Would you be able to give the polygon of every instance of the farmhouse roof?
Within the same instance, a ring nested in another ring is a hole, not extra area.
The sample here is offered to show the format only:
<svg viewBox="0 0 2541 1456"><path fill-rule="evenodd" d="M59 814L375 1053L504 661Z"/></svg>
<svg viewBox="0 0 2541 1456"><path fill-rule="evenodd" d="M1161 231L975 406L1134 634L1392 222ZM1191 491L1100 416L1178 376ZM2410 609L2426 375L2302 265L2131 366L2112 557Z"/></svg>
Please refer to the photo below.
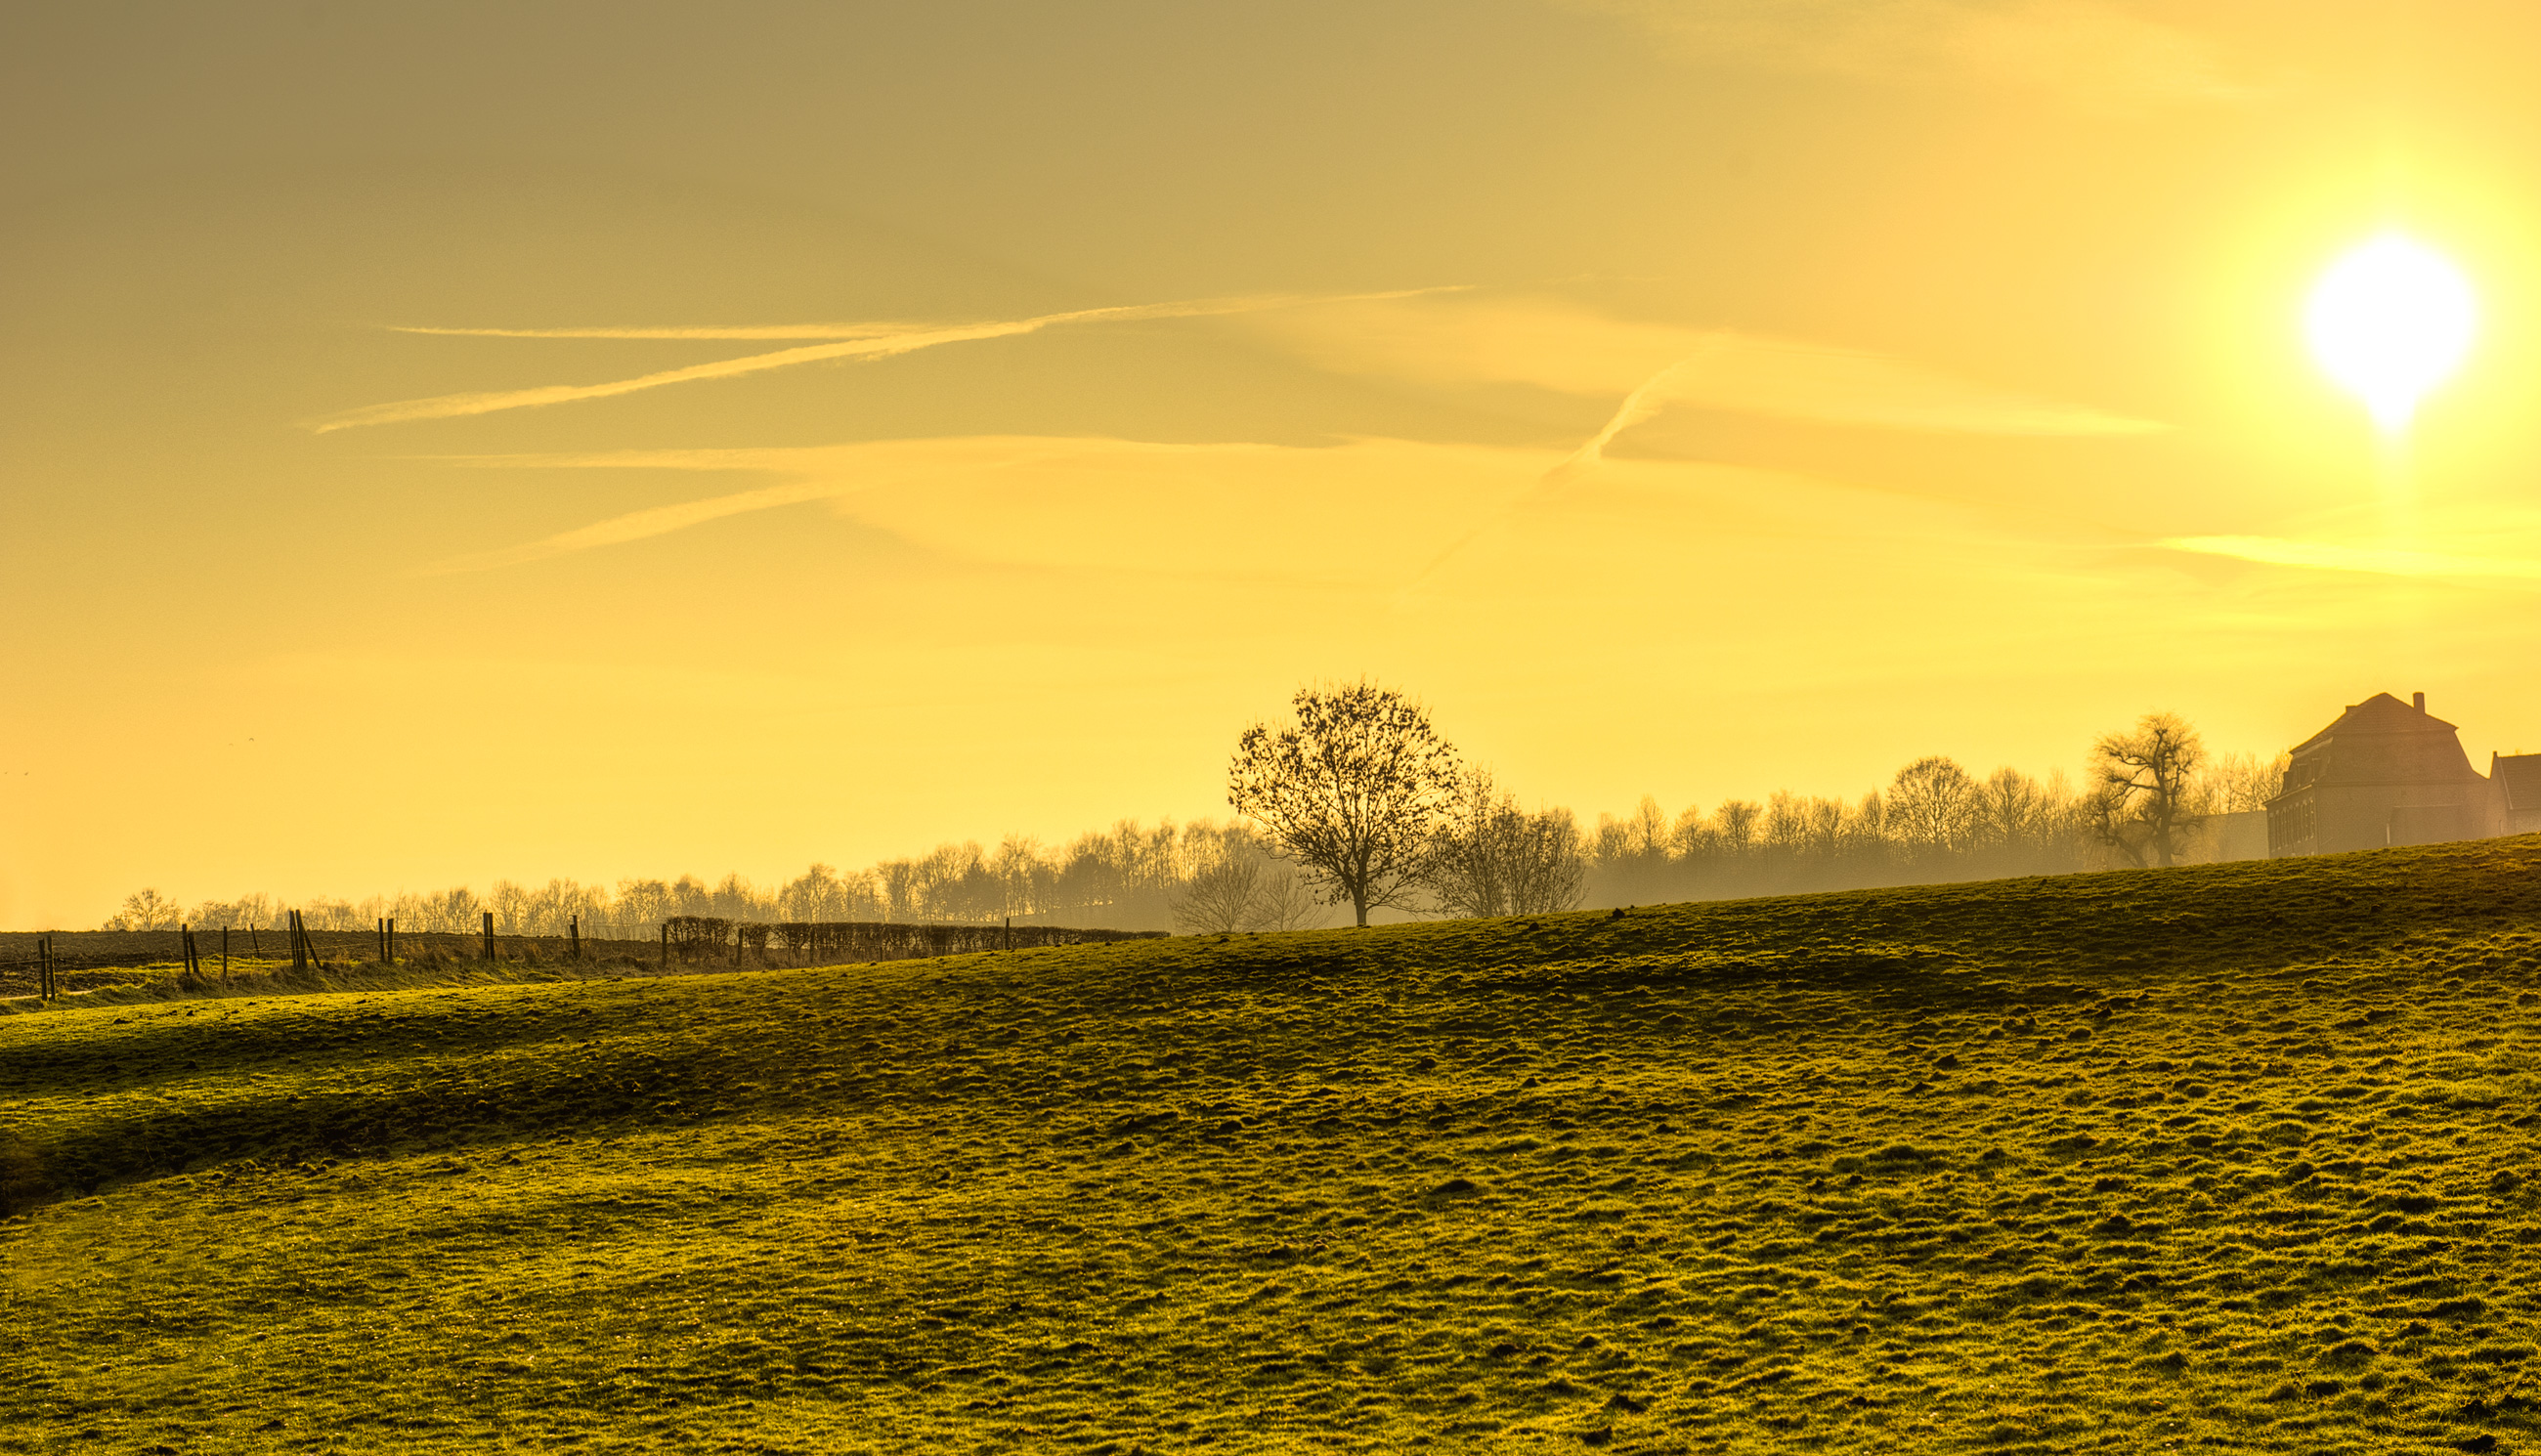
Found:
<svg viewBox="0 0 2541 1456"><path fill-rule="evenodd" d="M2492 777L2503 787L2508 809L2515 811L2541 810L2541 755L2498 756L2493 758Z"/></svg>
<svg viewBox="0 0 2541 1456"><path fill-rule="evenodd" d="M2459 744L2455 725L2427 713L2422 705L2403 701L2388 693L2378 693L2347 708L2335 722L2293 749L2286 789L2347 785L2454 782L2481 778Z"/></svg>
<svg viewBox="0 0 2541 1456"><path fill-rule="evenodd" d="M2386 692L2377 692L2362 702L2348 706L2338 719L2296 748L2295 753L2347 734L2373 734L2456 732L2457 727Z"/></svg>

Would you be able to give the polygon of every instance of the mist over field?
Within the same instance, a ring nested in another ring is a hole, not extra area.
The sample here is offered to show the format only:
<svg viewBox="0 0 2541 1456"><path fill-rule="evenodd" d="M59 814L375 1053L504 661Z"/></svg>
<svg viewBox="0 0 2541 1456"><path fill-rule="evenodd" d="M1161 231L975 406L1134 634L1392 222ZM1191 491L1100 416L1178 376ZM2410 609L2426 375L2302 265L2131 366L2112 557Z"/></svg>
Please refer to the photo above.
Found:
<svg viewBox="0 0 2541 1456"><path fill-rule="evenodd" d="M1314 876L1257 824L1201 819L1180 826L1124 820L1053 849L1014 835L987 849L975 839L846 872L817 862L800 876L762 888L732 872L711 883L694 876L620 879L614 888L558 878L535 887L497 879L486 889L301 900L296 908L314 929L355 930L391 917L412 932L469 933L489 913L498 934L557 936L578 922L585 934L642 939L668 917L696 916L764 922L854 921L1045 924L1123 929L1295 929L1326 923L1335 913ZM1590 827L1565 808L1531 809L1483 770L1474 770L1437 832L1472 848L1488 837L1492 817L1522 816L1566 876L1541 908L1566 909L2057 873L2147 861L2138 817L2107 802L2106 756L2086 767L2082 792L2061 771L2043 781L2006 766L1981 779L1945 757L1919 759L1852 802L1777 791L1762 803L1737 799L1670 813L1648 795L1629 815L1600 814ZM2175 854L2181 860L2246 857L2253 851L2225 832L2228 816L2256 813L2279 789L2285 765L2250 755L2209 755L2191 730ZM128 930L274 925L295 907L269 894L186 903L151 888L129 895L105 928ZM1390 910L1393 915L1477 913L1521 907L1467 904L1452 886L1434 884ZM1228 880L1261 887L1255 902L1227 895Z"/></svg>
<svg viewBox="0 0 2541 1456"><path fill-rule="evenodd" d="M2498 0L1784 0L883 6L148 0L0 11L0 1456L203 1452L2083 1452L2512 1453L2541 1439L2541 1186L2529 1155L2541 1043L2541 8Z"/></svg>

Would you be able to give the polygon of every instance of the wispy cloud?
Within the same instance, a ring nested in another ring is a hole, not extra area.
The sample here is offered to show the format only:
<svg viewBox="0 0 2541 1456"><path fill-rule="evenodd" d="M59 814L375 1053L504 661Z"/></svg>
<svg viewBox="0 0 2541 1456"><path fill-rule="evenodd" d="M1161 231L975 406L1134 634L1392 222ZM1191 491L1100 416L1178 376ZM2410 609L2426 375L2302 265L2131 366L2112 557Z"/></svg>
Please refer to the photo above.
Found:
<svg viewBox="0 0 2541 1456"><path fill-rule="evenodd" d="M1523 384L1567 394L1619 396L1625 401L1588 448L1592 458L1623 431L1673 405L1847 424L1947 433L2046 436L2133 435L2163 430L2161 423L2004 390L1910 360L1859 349L1615 319L1559 300L1468 296L1356 300L1298 309L1255 325L1326 368L1442 385Z"/></svg>
<svg viewBox="0 0 2541 1456"><path fill-rule="evenodd" d="M2157 544L2164 548L2275 565L2406 577L2509 580L2541 580L2541 561L2511 560L2420 550L2260 537L2211 536L2169 539Z"/></svg>
<svg viewBox="0 0 2541 1456"><path fill-rule="evenodd" d="M389 331L426 335L538 339L705 340L844 339L867 338L919 332L946 327L912 322L865 322L851 323L752 326L689 326L582 327L540 328L408 326L388 326Z"/></svg>
<svg viewBox="0 0 2541 1456"><path fill-rule="evenodd" d="M843 514L956 554L1047 564L1284 577L1388 578L1400 572L1403 549L1428 547L1478 505L1487 507L1524 489L1549 464L1545 452L1376 440L1322 447L1146 442L1106 437L982 436L873 441L834 446L454 457L449 463L487 469L599 469L763 474L781 477L763 486L626 513L519 545L439 561L418 574L441 575L514 566L654 538L726 518L819 500L833 500ZM1351 518L1353 531L1334 534L1329 521Z"/></svg>
<svg viewBox="0 0 2541 1456"><path fill-rule="evenodd" d="M614 545L621 545L665 535L723 518L835 496L856 487L850 482L835 480L803 480L632 512L518 546L452 558L423 568L418 575L462 574L523 564Z"/></svg>
<svg viewBox="0 0 2541 1456"><path fill-rule="evenodd" d="M2233 105L2255 100L2260 89L2233 73L2214 40L2106 0L1568 0L1579 7L1627 16L1666 38L1691 60L1836 74L1909 85L1976 83L2050 93L2087 110L2122 111L2176 105Z"/></svg>
<svg viewBox="0 0 2541 1456"><path fill-rule="evenodd" d="M1696 349L1643 382L1628 400L1615 428L1627 427L1667 404L1927 432L2027 436L2138 435L2165 430L2163 423L2000 390L1903 359L1868 351L1719 332L1706 335Z"/></svg>
<svg viewBox="0 0 2541 1456"><path fill-rule="evenodd" d="M1544 473L1533 488L1478 522L1429 560L1405 591L1416 590L1481 537L1605 464L1607 451L1624 433L1675 406L1847 425L1952 434L2050 437L2138 436L2168 429L2160 422L2004 390L1906 359L1873 351L1608 318L1559 299L1466 296L1358 301L1303 309L1255 325L1326 368L1446 386L1520 384L1566 394L1622 397L1599 430Z"/></svg>
<svg viewBox="0 0 2541 1456"><path fill-rule="evenodd" d="M456 394L364 406L308 422L317 433L400 422L459 417L621 396L680 384L737 377L829 360L883 358L952 343L1024 335L1063 325L1237 315L1337 299L1282 295L1187 301L1071 311L1009 321L914 327L888 332L865 331L880 326L769 326L774 330L808 327L822 331L807 334L724 329L690 332L660 328L543 330L435 329L408 326L403 331L464 333L529 337L713 338L810 336L835 340L590 384ZM1389 299L1444 290L1426 289L1341 296L1344 299ZM857 330L853 336L838 337L840 330Z"/></svg>

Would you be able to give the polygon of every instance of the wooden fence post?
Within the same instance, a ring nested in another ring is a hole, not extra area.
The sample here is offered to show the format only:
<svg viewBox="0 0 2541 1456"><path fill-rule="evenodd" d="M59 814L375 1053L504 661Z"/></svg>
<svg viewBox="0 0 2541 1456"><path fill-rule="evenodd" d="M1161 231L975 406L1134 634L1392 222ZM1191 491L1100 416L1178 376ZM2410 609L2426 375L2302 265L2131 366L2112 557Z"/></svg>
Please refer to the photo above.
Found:
<svg viewBox="0 0 2541 1456"><path fill-rule="evenodd" d="M230 984L229 951L230 927L224 926L221 933L221 976L222 983L225 987Z"/></svg>
<svg viewBox="0 0 2541 1456"><path fill-rule="evenodd" d="M389 955L389 964L394 966L396 958L396 939L397 929L395 917L387 917L386 936Z"/></svg>
<svg viewBox="0 0 2541 1456"><path fill-rule="evenodd" d="M482 912L482 938L483 944L482 959L489 963L495 962L494 920L493 913L489 910Z"/></svg>
<svg viewBox="0 0 2541 1456"><path fill-rule="evenodd" d="M578 913L569 917L569 934L571 941L571 957L578 962L582 957L582 951L578 925Z"/></svg>
<svg viewBox="0 0 2541 1456"><path fill-rule="evenodd" d="M660 968L663 973L667 975L668 963L669 937L667 920L661 925L661 955Z"/></svg>

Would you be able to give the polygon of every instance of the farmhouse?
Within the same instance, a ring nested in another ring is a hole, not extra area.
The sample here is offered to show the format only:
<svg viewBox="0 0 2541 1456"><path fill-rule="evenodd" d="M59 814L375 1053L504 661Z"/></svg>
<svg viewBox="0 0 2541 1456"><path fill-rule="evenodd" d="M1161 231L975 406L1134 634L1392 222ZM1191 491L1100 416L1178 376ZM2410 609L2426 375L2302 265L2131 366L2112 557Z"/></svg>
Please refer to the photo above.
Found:
<svg viewBox="0 0 2541 1456"><path fill-rule="evenodd" d="M2428 714L2424 692L2405 703L2385 692L2348 707L2335 722L2294 749L2279 794L2266 805L2268 855L2275 857L2477 838L2541 829L2541 756L2493 756L2490 773L2479 773L2458 742L2456 725Z"/></svg>

